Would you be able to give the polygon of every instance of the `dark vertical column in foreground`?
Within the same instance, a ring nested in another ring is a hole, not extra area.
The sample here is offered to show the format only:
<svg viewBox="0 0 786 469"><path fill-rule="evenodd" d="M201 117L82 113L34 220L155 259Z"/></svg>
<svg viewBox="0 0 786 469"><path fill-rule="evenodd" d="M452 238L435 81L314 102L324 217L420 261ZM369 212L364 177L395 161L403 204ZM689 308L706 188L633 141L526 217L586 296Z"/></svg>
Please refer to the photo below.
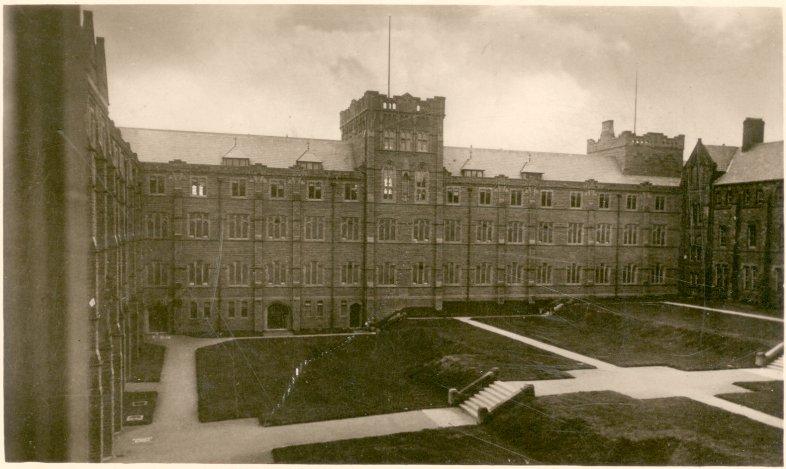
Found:
<svg viewBox="0 0 786 469"><path fill-rule="evenodd" d="M78 7L45 7L12 6L4 8L4 232L4 353L5 456L8 461L88 461L90 322L90 219L88 196L90 165L84 144L84 104L86 100L79 42L80 20Z"/></svg>

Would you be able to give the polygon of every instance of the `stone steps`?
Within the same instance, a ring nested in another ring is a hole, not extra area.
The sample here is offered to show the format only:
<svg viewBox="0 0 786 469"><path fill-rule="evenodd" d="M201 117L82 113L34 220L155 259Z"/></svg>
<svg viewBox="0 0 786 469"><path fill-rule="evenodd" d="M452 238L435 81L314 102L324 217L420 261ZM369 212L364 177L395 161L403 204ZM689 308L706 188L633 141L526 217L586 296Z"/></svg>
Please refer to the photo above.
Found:
<svg viewBox="0 0 786 469"><path fill-rule="evenodd" d="M519 392L517 387L498 381L496 381L489 386L481 390L468 399L461 403L459 407L473 417L479 419L478 413L480 408L485 407L488 412L491 413Z"/></svg>

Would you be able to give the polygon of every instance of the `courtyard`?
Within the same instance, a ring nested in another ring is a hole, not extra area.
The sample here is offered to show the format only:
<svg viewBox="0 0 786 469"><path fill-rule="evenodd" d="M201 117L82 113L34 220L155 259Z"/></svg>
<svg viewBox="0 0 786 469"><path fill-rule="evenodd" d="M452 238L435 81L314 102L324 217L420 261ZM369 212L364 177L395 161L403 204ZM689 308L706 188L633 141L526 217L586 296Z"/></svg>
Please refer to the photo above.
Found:
<svg viewBox="0 0 786 469"><path fill-rule="evenodd" d="M782 370L753 367L754 354L782 341L782 324L660 304L593 303L576 303L544 316L421 318L398 321L374 334L343 334L303 337L204 339L164 336L155 341L167 348L160 382L146 389L160 393L153 423L123 432L117 461L348 463L659 464L782 465ZM536 396L533 402L516 402L482 426L457 407L447 407L447 388L465 385L493 367L499 368L499 379L515 387L534 383Z"/></svg>

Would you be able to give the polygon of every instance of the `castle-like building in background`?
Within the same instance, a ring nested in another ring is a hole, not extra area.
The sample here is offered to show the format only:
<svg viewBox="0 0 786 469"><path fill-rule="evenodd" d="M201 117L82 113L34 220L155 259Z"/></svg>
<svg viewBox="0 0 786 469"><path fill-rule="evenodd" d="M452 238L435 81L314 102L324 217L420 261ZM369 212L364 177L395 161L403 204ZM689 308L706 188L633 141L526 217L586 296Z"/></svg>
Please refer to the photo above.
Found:
<svg viewBox="0 0 786 469"><path fill-rule="evenodd" d="M559 297L630 297L681 293L780 304L783 293L782 142L763 143L763 121L746 119L742 148L706 146L699 142L683 169L683 135L615 133L612 120L603 123L599 141L588 140L586 155L449 147L443 143L444 97L388 96L369 90L340 113L341 141L116 127L110 119L103 40L94 38L91 14L76 7L8 8L7 59L15 64L6 75L5 196L6 255L5 352L8 358L5 377L6 453L9 460L103 460L113 455L114 435L124 426L122 397L145 332L200 333L227 331L331 330L355 328L406 307L449 308L487 304L518 304Z"/></svg>

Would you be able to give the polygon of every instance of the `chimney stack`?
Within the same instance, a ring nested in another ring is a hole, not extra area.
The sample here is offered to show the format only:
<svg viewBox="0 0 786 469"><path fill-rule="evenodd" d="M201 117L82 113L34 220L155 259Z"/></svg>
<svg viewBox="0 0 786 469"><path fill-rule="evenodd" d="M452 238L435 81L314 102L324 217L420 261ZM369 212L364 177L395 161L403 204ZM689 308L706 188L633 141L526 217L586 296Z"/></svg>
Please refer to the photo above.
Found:
<svg viewBox="0 0 786 469"><path fill-rule="evenodd" d="M600 141L610 140L615 138L614 127L614 120L607 120L602 122L602 130L600 138Z"/></svg>
<svg viewBox="0 0 786 469"><path fill-rule="evenodd" d="M749 118L744 119L743 127L742 152L747 151L756 144L764 142L764 121L760 118Z"/></svg>

